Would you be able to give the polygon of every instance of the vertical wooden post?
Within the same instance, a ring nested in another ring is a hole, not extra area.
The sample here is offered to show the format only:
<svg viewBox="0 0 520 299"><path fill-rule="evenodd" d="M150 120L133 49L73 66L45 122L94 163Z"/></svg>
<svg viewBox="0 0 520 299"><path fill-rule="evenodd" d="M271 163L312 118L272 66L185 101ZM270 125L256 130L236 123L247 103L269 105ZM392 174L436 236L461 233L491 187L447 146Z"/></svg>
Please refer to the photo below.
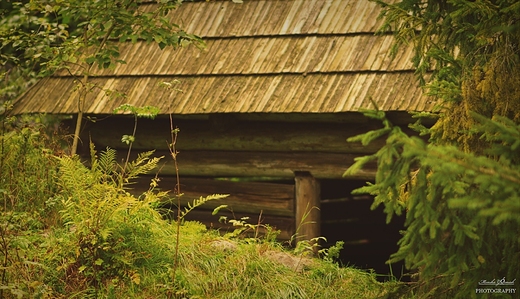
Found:
<svg viewBox="0 0 520 299"><path fill-rule="evenodd" d="M320 183L312 176L310 172L296 171L295 174L295 224L297 236L296 235L297 241L306 240L310 240L320 236Z"/></svg>

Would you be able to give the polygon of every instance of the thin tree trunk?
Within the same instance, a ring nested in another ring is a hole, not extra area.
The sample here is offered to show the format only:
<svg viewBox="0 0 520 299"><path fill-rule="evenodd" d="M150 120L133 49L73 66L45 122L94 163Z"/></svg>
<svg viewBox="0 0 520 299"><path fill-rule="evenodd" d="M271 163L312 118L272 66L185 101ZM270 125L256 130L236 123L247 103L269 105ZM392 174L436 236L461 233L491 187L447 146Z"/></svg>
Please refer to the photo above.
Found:
<svg viewBox="0 0 520 299"><path fill-rule="evenodd" d="M71 152L71 156L74 156L77 152L78 145L79 141L79 137L81 129L82 121L87 94L89 91L88 85L87 85L89 77L90 72L94 64L93 63L88 66L86 71L84 74L83 79L81 83L82 84L80 94L78 101L78 112L75 130ZM111 33L115 27L114 23L106 33L97 50L95 54L99 53L106 43ZM85 31L84 38L85 45L87 45L88 40L87 33L89 31Z"/></svg>
<svg viewBox="0 0 520 299"><path fill-rule="evenodd" d="M71 152L71 156L77 155L76 154L77 150L79 141L79 136L81 128L81 123L83 115L83 111L79 111L77 115L77 120L76 122L74 135L72 147Z"/></svg>
<svg viewBox="0 0 520 299"><path fill-rule="evenodd" d="M81 129L83 115L87 92L88 72L90 71L90 67L89 66L87 73L85 74L81 83L82 85L80 89L80 93L78 101L78 111L75 129L72 147L71 152L71 156L72 156L76 155L78 146L80 133Z"/></svg>

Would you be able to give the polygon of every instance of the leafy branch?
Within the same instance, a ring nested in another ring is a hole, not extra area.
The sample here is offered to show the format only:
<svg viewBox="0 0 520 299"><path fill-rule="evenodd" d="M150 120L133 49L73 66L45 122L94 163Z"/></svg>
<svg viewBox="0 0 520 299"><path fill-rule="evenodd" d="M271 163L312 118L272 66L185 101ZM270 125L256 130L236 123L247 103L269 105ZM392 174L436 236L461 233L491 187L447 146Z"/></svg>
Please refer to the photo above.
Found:
<svg viewBox="0 0 520 299"><path fill-rule="evenodd" d="M452 145L427 144L422 138L408 136L400 128L388 123L385 127L387 134L386 144L375 154L358 158L345 174L353 174L370 161L377 160L378 166L375 182L353 191L357 193L368 193L376 196L372 208L383 204L389 222L393 214L400 214L406 211L405 231L399 243L399 251L391 256L390 262L405 260L407 267L420 269L422 282L431 281L427 286L434 286L433 280L441 273L451 280L447 284L452 288L463 280L467 280L460 289L467 295L473 285L484 272L498 276L505 271L514 277L519 272L508 266L499 265L505 260L515 259L518 255L512 248L518 245L517 232L520 226L520 169L518 165L517 137L520 132L520 126L500 118L492 120L477 114L472 115L480 124L473 129L491 142L487 150L490 154L482 155L463 151ZM372 132L351 139L369 142L382 135ZM373 117L376 112L367 112ZM446 260L440 256L450 256Z"/></svg>
<svg viewBox="0 0 520 299"><path fill-rule="evenodd" d="M131 135L123 135L121 141L125 143L129 146L127 152L127 154L123 168L123 174L126 169L129 162L133 143L135 139L137 128L138 118L141 117L153 119L158 115L159 111L157 107L152 106L136 107L132 105L128 104L124 104L114 109L113 113L126 112L130 112L134 117L134 125L133 130Z"/></svg>
<svg viewBox="0 0 520 299"><path fill-rule="evenodd" d="M26 3L14 2L9 5L14 12L7 13L0 24L1 64L9 62L8 70L14 65L36 70L40 77L50 76L56 72L65 70L74 76L79 72L82 76L78 79L77 118L71 150L71 155L76 155L78 147L82 123L91 86L89 83L95 64L101 69L113 68L117 63L126 63L119 58L120 54L118 44L129 41L136 43L139 39L151 43L155 43L162 49L169 46L176 48L192 44L199 48L204 48L204 42L197 36L184 31L167 16L168 12L180 5L181 1L159 1L153 4L134 0L124 0L94 1L72 0L68 1L54 0L47 1L37 0Z"/></svg>

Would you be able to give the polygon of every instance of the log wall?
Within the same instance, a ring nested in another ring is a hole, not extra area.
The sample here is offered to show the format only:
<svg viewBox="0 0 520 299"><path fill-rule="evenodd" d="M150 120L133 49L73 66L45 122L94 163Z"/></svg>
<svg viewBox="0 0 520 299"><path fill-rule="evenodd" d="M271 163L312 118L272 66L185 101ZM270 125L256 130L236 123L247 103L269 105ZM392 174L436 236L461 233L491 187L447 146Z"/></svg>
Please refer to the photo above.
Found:
<svg viewBox="0 0 520 299"><path fill-rule="evenodd" d="M225 232L233 230L232 225L219 222L220 215L228 218L238 220L244 217L250 218L246 221L251 224L268 224L276 230L280 231L279 239L289 240L295 231L295 221L294 214L295 202L294 185L287 182L280 183L258 182L240 182L207 178L180 177L180 190L183 195L179 198L182 207L186 207L188 203L196 199L212 194L230 194L226 198L207 202L191 212L186 216L186 220L195 220L203 223L208 227L217 228ZM160 176L158 191L170 191L171 197L174 197L176 185L175 177L167 176ZM131 193L138 195L148 190L152 176L143 176L132 186ZM176 197L174 203L167 206L171 211L171 215L176 216ZM220 211L216 215L212 215L212 211L223 204L229 207Z"/></svg>
<svg viewBox="0 0 520 299"><path fill-rule="evenodd" d="M231 211L222 211L230 218L250 217L252 223L267 223L282 231L280 238L289 239L302 222L303 212L312 207L311 212L304 221L308 223L298 234L308 239L320 236L320 180L333 179L357 179L370 180L375 176L376 164L372 165L349 178L343 178L343 173L354 161L356 157L374 152L383 145L384 140L379 140L365 147L358 143L347 143L345 139L379 127L377 123L361 121L358 115L350 120L351 115L340 121L336 115L333 122L305 122L305 117L292 117L289 122L278 118L273 121L262 121L258 116L249 119L243 115L239 118L227 115L216 115L208 118L174 119L174 126L180 129L176 144L182 193L181 204L185 205L194 199L214 193L231 194L228 198L207 204L187 217L203 222L210 227L231 228L218 222L218 216L211 217L211 210L222 204L228 205ZM155 148L155 156L164 156L159 168L160 186L166 190L174 190L175 168L167 146L172 142L169 117L161 117L155 120L138 119L135 141L132 145L133 154ZM120 158L126 157L127 145L121 142L122 135L131 135L134 125L134 118L130 116L109 116L102 118L98 116L98 120L85 126L82 135L84 147L83 154L88 153L86 140L90 140L101 150L107 147L116 149ZM214 178L256 178L261 181L267 178L275 178L284 183L260 182L236 182ZM134 192L138 193L147 189L149 178L143 178L135 187Z"/></svg>

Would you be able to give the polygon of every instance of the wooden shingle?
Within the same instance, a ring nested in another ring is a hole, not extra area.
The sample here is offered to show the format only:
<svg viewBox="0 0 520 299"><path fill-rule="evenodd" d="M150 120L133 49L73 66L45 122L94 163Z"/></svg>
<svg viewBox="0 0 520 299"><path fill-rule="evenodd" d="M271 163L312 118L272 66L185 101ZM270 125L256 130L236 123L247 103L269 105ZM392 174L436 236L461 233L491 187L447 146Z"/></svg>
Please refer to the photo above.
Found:
<svg viewBox="0 0 520 299"><path fill-rule="evenodd" d="M137 106L148 105L159 107L164 114L248 113L290 113L294 112L323 113L357 111L361 108L373 108L370 99L376 102L380 109L389 111L432 110L435 104L422 93L416 82L411 63L412 49L403 49L393 58L389 56L393 38L391 34L374 35L381 22L377 19L380 10L374 3L366 0L248 0L240 5L231 1L185 2L169 16L188 32L201 36L207 42L207 50L201 51L193 47L160 50L157 45L139 41L134 44L129 42L120 44L121 59L127 61L114 69L94 70L90 78L96 86L87 98L86 113L111 114L114 108L126 103ZM72 73L63 71L41 81L25 93L15 104L14 113L46 113L69 114L77 112L75 80L80 77L81 71L72 69ZM161 82L179 82L173 91L160 87ZM106 95L107 89L124 93L126 97L112 98ZM154 5L148 4L141 9L151 9Z"/></svg>

